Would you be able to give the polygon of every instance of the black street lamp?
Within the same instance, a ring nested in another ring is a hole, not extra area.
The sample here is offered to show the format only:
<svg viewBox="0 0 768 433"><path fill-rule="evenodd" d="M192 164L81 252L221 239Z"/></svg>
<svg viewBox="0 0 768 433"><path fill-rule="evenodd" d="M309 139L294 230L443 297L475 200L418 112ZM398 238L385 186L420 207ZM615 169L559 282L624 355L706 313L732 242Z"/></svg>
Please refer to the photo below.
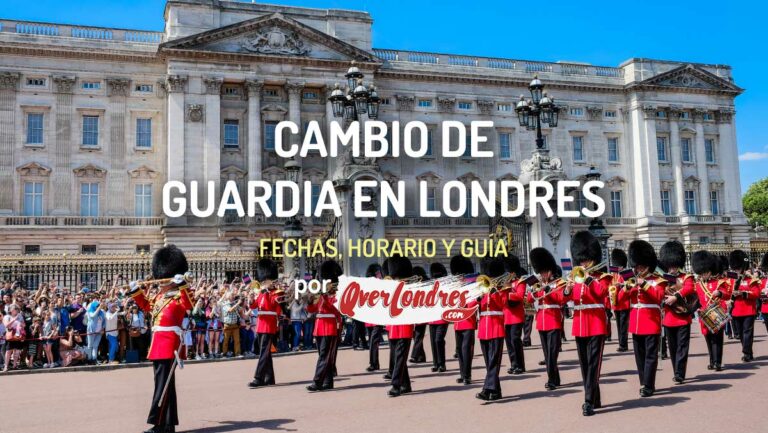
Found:
<svg viewBox="0 0 768 433"><path fill-rule="evenodd" d="M608 251L608 241L612 236L608 231L599 217L594 217L590 222L588 229L599 241L603 252L603 258L607 259L610 255ZM601 178L601 174L595 166L591 166L589 171L585 176L587 181L599 180Z"/></svg>
<svg viewBox="0 0 768 433"><path fill-rule="evenodd" d="M557 126L559 117L560 108L554 104L554 99L548 96L544 90L544 86L538 76L534 76L534 78L529 85L529 89L531 94L531 99L527 100L522 94L516 106L515 110L518 115L520 126L530 130L536 130L536 147L539 151L544 150L544 142L541 130L542 123L546 124L553 128Z"/></svg>
<svg viewBox="0 0 768 433"><path fill-rule="evenodd" d="M343 90L337 82L328 100L332 103L334 117L342 118L347 122L351 122L360 120L361 115L366 114L370 120L375 120L378 118L380 99L373 84L366 88L363 82L364 75L353 63L345 75L347 82L347 87Z"/></svg>

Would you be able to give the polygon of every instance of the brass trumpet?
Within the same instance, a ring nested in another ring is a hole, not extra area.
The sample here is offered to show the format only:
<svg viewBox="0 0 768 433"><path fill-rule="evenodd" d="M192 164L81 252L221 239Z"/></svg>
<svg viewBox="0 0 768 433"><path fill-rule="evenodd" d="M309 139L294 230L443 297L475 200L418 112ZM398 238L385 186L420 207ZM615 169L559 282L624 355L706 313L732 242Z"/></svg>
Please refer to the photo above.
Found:
<svg viewBox="0 0 768 433"><path fill-rule="evenodd" d="M590 273L605 266L606 264L605 262L601 262L588 268L581 266L575 266L571 271L568 277L567 281L576 283L581 284L587 281Z"/></svg>
<svg viewBox="0 0 768 433"><path fill-rule="evenodd" d="M139 281L133 281L138 285L149 285L156 284L160 285L172 282L175 277L169 277L171 278L155 279L147 279ZM194 280L192 272L186 272L183 276L184 282L190 283ZM120 288L131 288L131 283L119 286L116 287Z"/></svg>

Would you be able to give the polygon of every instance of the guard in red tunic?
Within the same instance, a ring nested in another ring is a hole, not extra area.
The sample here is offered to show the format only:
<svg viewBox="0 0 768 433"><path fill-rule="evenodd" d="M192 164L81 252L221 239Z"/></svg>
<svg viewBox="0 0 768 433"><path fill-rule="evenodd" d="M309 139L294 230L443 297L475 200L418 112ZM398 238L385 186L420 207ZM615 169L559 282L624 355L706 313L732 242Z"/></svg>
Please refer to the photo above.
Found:
<svg viewBox="0 0 768 433"><path fill-rule="evenodd" d="M548 379L544 386L548 390L554 390L561 385L559 371L557 363L561 346L562 320L562 307L567 301L563 293L565 282L561 280L558 281L560 271L552 254L544 248L534 248L529 255L530 262L534 272L539 276L533 290L528 293L528 300L536 307L536 328L539 332ZM527 278L522 278L518 284L528 285Z"/></svg>
<svg viewBox="0 0 768 433"><path fill-rule="evenodd" d="M619 352L624 352L628 351L628 339L629 321L630 305L628 293L617 289L624 283L619 271L626 268L628 260L626 254L623 250L616 248L611 251L610 273L612 277L612 281L611 286L615 287L615 297L613 300L609 295L609 303L616 322L617 328L618 345L616 351Z"/></svg>
<svg viewBox="0 0 768 433"><path fill-rule="evenodd" d="M389 328L389 338L392 363L391 383L392 387L388 392L389 397L397 397L403 394L411 392L411 383L407 363L411 340L413 337L414 329L414 325L391 325ZM395 255L385 261L384 274L395 280L405 280L413 277L413 270L411 262L408 258Z"/></svg>
<svg viewBox="0 0 768 433"><path fill-rule="evenodd" d="M257 310L257 323L256 330L260 353L253 380L248 385L253 388L275 384L275 379L271 349L274 338L278 331L278 320L282 310L278 300L281 292L276 289L275 283L278 277L278 270L275 262L266 258L260 260L257 264L256 275L260 285L258 297L253 302L250 307Z"/></svg>
<svg viewBox="0 0 768 433"><path fill-rule="evenodd" d="M760 295L761 281L747 273L750 267L749 255L741 250L733 250L729 256L729 263L731 271L729 284L732 289L731 299L733 303L733 308L731 313L734 330L734 334L740 337L743 355L741 359L745 362L751 362L753 358L754 324L757 311L757 301Z"/></svg>
<svg viewBox="0 0 768 433"><path fill-rule="evenodd" d="M339 336L338 331L339 327L342 322L342 315L334 304L333 293L321 293L314 304L307 306L308 313L316 313L316 317L314 332L318 346L318 358L313 383L307 386L308 391L322 391L334 388L333 380ZM321 264L319 274L321 281L329 280L333 285L329 292L334 292L339 278L342 274L341 266L335 261L329 260Z"/></svg>
<svg viewBox="0 0 768 433"><path fill-rule="evenodd" d="M728 283L717 276L721 273L721 264L717 257L706 251L701 250L693 253L691 260L693 271L696 275L695 287L701 308L700 313L708 308L711 304L718 303L723 311L727 310L726 302L730 297L730 289ZM709 363L707 367L710 370L722 371L722 359L724 339L724 331L722 327L716 332L711 332L700 318L701 331L705 338L709 355Z"/></svg>
<svg viewBox="0 0 768 433"><path fill-rule="evenodd" d="M611 275L597 272L589 272L584 282L576 282L571 279L564 292L565 298L574 301L574 311L572 323L572 334L576 339L577 350L585 392L585 401L582 407L582 415L587 416L594 415L594 409L601 407L599 380L605 337L607 335L604 303L608 293L608 288L611 281ZM598 240L589 231L579 231L572 237L570 246L573 262L578 266L589 269L598 264L602 258L602 249Z"/></svg>
<svg viewBox="0 0 768 433"><path fill-rule="evenodd" d="M506 292L504 307L504 315L505 341L508 355L510 362L510 367L506 373L517 375L522 374L526 371L524 355L524 351L523 336L526 318L524 303L526 295L526 285L516 284ZM522 276L519 259L512 254L505 259L505 270L510 273L513 281Z"/></svg>
<svg viewBox="0 0 768 433"><path fill-rule="evenodd" d="M448 322L444 320L438 320L429 323L429 331L432 359L433 365L431 369L432 372L446 372L445 340L448 328ZM440 263L432 263L430 267L430 278L434 280L440 278L447 277L447 269Z"/></svg>
<svg viewBox="0 0 768 433"><path fill-rule="evenodd" d="M505 332L504 325L504 305L507 298L506 293L499 291L504 288L492 285L486 289L489 291L478 299L480 320L478 330L478 335L486 367L486 375L482 391L476 394L476 398L487 401L497 400L502 397L499 375L503 353L503 348ZM503 261L499 258L488 258L481 263L481 273L492 279L502 276L505 272Z"/></svg>
<svg viewBox="0 0 768 433"><path fill-rule="evenodd" d="M763 321L768 333L768 253L765 253L761 260L760 266L760 270L763 274L761 280L760 278L761 298L762 303L761 306L761 313L763 316Z"/></svg>
<svg viewBox="0 0 768 433"><path fill-rule="evenodd" d="M690 336L692 316L688 299L695 294L694 276L680 271L685 267L686 253L683 245L677 241L671 241L664 244L660 250L659 265L666 274L664 278L668 278L668 285L664 303L663 318L662 322L668 344L673 370L673 381L678 384L682 384L686 377L687 366L690 342Z"/></svg>
<svg viewBox="0 0 768 433"><path fill-rule="evenodd" d="M365 370L369 372L375 371L380 369L379 352L379 345L383 342L384 326L366 323L365 326L369 332L369 365ZM370 264L366 271L366 277L382 278L381 266L377 263Z"/></svg>
<svg viewBox="0 0 768 433"><path fill-rule="evenodd" d="M173 433L178 422L177 403L174 372L176 352L180 349L182 342L182 322L188 311L193 308L188 292L188 286L183 276L188 270L188 264L183 252L174 245L170 245L157 250L154 254L151 267L153 277L157 279L168 279L168 282L159 285L160 290L154 299L148 299L145 292L141 288L139 283L132 283L129 295L143 311L151 313L152 327L152 338L148 358L153 363L154 375L154 391L147 423L154 425L144 433Z"/></svg>
<svg viewBox="0 0 768 433"><path fill-rule="evenodd" d="M629 292L631 310L630 315L630 330L641 387L639 392L641 397L651 397L655 391L655 379L658 366L659 347L661 331L661 303L664 298L667 282L659 275L655 273L658 263L655 251L651 244L642 240L636 240L629 244L628 252L629 264L635 274L636 283L630 286L625 286L624 290Z"/></svg>
<svg viewBox="0 0 768 433"><path fill-rule="evenodd" d="M454 323L454 327L460 376L455 382L467 385L471 384L472 364L474 355L475 337L477 326L477 312L463 320ZM450 270L452 275L463 275L468 277L474 274L474 266L468 258L460 255L455 255L450 262ZM474 300L461 307L470 308L474 308L478 303Z"/></svg>

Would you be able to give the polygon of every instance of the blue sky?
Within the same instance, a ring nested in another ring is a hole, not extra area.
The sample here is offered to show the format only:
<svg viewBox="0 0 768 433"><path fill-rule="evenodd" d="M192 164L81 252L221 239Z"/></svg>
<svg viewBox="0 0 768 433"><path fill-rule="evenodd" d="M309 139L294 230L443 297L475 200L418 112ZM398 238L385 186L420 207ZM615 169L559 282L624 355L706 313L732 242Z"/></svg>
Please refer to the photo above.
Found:
<svg viewBox="0 0 768 433"><path fill-rule="evenodd" d="M768 61L764 34L768 9L762 2L729 1L663 2L614 2L566 1L523 2L511 0L445 0L441 1L361 0L285 0L267 2L298 6L366 10L374 18L373 39L375 47L550 61L567 60L614 66L631 57L640 57L732 65L736 84L747 90L736 101L738 138L743 192L752 182L768 176L765 168L768 163L768 98ZM152 30L163 30L164 0L136 0L108 1L0 0L0 18L6 18ZM521 41L522 28L527 38Z"/></svg>

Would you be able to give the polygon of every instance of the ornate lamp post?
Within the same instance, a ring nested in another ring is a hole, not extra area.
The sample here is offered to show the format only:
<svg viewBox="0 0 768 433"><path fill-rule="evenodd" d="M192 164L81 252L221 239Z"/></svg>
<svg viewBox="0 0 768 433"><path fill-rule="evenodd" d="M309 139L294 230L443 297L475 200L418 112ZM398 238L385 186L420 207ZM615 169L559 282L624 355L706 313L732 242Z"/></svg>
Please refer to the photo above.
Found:
<svg viewBox="0 0 768 433"><path fill-rule="evenodd" d="M380 99L373 84L366 88L363 81L364 75L353 63L345 75L347 82L347 86L345 90L337 83L328 100L332 103L333 113L336 118L343 118L348 123L361 120L361 115L367 114L369 120L376 120L378 116L380 103Z"/></svg>
<svg viewBox="0 0 768 433"><path fill-rule="evenodd" d="M599 217L595 217L591 221L588 229L600 242L603 253L603 258L606 259L611 256L608 251L608 239L613 236L608 231ZM601 174L595 166L591 166L589 171L585 176L587 181L598 180L601 178Z"/></svg>
<svg viewBox="0 0 768 433"><path fill-rule="evenodd" d="M539 152L546 151L541 130L542 122L553 128L557 126L559 117L560 108L554 104L554 99L548 96L544 90L544 86L537 76L536 75L529 85L531 95L531 99L526 99L522 94L516 106L515 110L518 116L520 126L530 130L536 130L536 147Z"/></svg>

